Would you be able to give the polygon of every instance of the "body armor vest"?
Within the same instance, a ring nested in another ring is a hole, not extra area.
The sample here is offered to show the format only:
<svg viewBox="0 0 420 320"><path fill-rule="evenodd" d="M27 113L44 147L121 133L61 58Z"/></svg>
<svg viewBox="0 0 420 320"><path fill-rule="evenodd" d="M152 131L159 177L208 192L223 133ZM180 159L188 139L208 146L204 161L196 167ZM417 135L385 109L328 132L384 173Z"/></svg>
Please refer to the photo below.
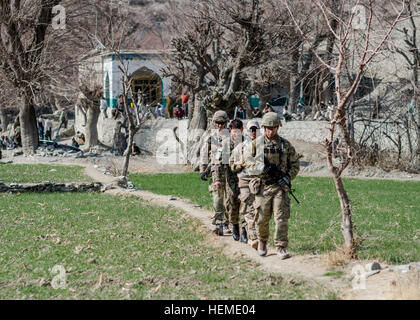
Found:
<svg viewBox="0 0 420 320"><path fill-rule="evenodd" d="M265 142L264 149L264 158L268 160L270 164L275 164L277 165L281 163L281 160L284 147L284 143L280 139L276 139L272 141Z"/></svg>

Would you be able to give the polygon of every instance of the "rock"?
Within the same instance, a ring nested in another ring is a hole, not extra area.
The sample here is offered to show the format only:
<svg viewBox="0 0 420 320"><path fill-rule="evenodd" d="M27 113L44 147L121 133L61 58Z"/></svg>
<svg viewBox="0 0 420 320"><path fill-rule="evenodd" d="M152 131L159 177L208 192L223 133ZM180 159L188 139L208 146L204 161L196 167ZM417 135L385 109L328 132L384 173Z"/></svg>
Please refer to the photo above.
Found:
<svg viewBox="0 0 420 320"><path fill-rule="evenodd" d="M124 176L120 176L119 178L118 176L117 185L123 188L126 188L127 187L128 179Z"/></svg>
<svg viewBox="0 0 420 320"><path fill-rule="evenodd" d="M50 169L52 170L49 170L49 172L56 172L58 170L54 169Z"/></svg>
<svg viewBox="0 0 420 320"><path fill-rule="evenodd" d="M169 196L168 200L170 200L168 201L176 200L176 198L172 196Z"/></svg>
<svg viewBox="0 0 420 320"><path fill-rule="evenodd" d="M368 272L376 270L380 270L382 269L381 265L377 262L373 262L368 264L367 265L366 263L365 268Z"/></svg>
<svg viewBox="0 0 420 320"><path fill-rule="evenodd" d="M23 151L17 151L13 153L13 157L17 157L18 156L23 155Z"/></svg>
<svg viewBox="0 0 420 320"><path fill-rule="evenodd" d="M108 190L116 188L111 184L105 184L107 185L103 185L100 190L102 192L104 192Z"/></svg>
<svg viewBox="0 0 420 320"><path fill-rule="evenodd" d="M395 271L397 271L405 273L409 271L410 270L410 266L408 263L407 265L403 265L389 266L390 270Z"/></svg>

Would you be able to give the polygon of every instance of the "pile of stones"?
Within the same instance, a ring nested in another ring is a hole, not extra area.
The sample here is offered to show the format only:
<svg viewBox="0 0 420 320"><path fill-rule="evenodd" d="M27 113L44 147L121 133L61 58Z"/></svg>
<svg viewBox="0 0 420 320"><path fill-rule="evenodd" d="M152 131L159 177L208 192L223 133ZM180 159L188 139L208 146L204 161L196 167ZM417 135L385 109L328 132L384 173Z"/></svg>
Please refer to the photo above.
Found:
<svg viewBox="0 0 420 320"><path fill-rule="evenodd" d="M14 183L8 184L0 182L0 193L15 193L34 192L38 193L47 192L100 192L104 191L105 186L98 182L90 183L82 183L78 184L68 183L56 183L46 182L40 183L22 184Z"/></svg>

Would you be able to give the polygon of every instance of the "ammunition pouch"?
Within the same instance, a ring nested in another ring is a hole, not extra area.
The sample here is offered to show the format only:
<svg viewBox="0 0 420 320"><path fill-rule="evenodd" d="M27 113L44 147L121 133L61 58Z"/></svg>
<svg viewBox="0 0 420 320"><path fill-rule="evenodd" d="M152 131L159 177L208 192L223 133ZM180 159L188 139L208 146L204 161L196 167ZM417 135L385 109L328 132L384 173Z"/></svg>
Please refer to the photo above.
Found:
<svg viewBox="0 0 420 320"><path fill-rule="evenodd" d="M260 192L261 184L261 179L259 178L253 178L249 183L249 189L251 193L255 195L259 193Z"/></svg>

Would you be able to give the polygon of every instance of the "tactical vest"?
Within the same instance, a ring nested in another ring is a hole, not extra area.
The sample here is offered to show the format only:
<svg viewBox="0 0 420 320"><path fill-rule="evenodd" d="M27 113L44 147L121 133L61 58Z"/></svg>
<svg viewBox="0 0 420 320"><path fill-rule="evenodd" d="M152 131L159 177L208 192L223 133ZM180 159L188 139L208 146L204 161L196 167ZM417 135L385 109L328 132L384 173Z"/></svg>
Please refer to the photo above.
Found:
<svg viewBox="0 0 420 320"><path fill-rule="evenodd" d="M279 138L281 137L277 137L273 140L269 141L265 140L264 147L264 157L268 160L270 164L280 165L282 160L283 153L285 148L283 139ZM265 177L264 178L263 180L265 185L269 185L274 184L278 181L279 177L270 175Z"/></svg>
<svg viewBox="0 0 420 320"><path fill-rule="evenodd" d="M280 137L276 137L276 139L269 141L265 141L264 146L264 156L270 163L271 164L275 164L277 165L281 163L281 161L284 149L284 141Z"/></svg>

